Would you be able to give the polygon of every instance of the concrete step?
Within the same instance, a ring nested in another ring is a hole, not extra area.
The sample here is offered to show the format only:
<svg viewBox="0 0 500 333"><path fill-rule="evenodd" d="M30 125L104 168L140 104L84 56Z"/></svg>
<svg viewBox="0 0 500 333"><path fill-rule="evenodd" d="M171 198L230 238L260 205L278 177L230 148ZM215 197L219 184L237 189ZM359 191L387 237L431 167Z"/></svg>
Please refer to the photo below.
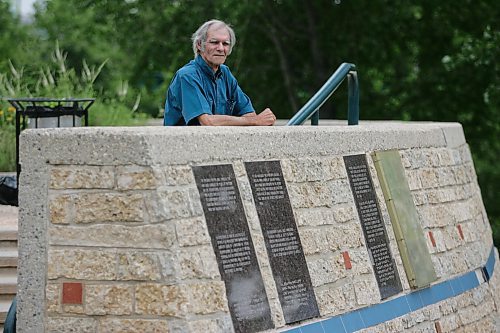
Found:
<svg viewBox="0 0 500 333"><path fill-rule="evenodd" d="M17 267L18 259L18 253L17 248L13 248L7 247L9 248L0 248L0 268L7 267Z"/></svg>
<svg viewBox="0 0 500 333"><path fill-rule="evenodd" d="M0 332L3 332L3 327L7 313L17 292L17 269L18 257L17 244L18 230L17 226L18 212L18 208L13 206L8 206L0 205Z"/></svg>
<svg viewBox="0 0 500 333"><path fill-rule="evenodd" d="M0 294L0 332L3 332L3 326L9 309L12 303L15 296L14 294Z"/></svg>
<svg viewBox="0 0 500 333"><path fill-rule="evenodd" d="M12 300L9 301L5 300L6 301L0 300L0 324L2 324L2 331L3 329L3 325L5 322L5 321L7 314L12 302Z"/></svg>
<svg viewBox="0 0 500 333"><path fill-rule="evenodd" d="M3 273L5 272L0 272L0 294L3 295L15 295L17 291L17 275L7 274Z"/></svg>
<svg viewBox="0 0 500 333"><path fill-rule="evenodd" d="M14 225L10 224L4 225L0 224L0 241L12 241L17 242L18 230L17 225Z"/></svg>

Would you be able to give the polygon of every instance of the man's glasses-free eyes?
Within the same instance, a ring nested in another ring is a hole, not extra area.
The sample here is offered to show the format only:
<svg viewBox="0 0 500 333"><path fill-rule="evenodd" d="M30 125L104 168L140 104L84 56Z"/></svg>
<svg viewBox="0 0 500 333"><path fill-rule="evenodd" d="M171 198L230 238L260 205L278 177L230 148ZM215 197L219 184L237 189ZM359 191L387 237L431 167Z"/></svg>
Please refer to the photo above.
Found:
<svg viewBox="0 0 500 333"><path fill-rule="evenodd" d="M221 44L225 47L229 47L231 45L230 41L222 41L214 40L210 40L206 42L213 46L217 46L218 44L223 43Z"/></svg>

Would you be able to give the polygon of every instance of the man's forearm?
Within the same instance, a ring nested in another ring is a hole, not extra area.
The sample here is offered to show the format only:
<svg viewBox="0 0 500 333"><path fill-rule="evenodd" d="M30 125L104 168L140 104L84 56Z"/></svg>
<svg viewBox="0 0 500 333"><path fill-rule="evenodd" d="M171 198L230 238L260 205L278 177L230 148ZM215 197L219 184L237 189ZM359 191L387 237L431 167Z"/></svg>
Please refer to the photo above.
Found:
<svg viewBox="0 0 500 333"><path fill-rule="evenodd" d="M205 114L198 117L200 125L205 126L252 126L257 125L256 118L256 113L248 113L243 116L239 117L235 116L219 115L211 115Z"/></svg>

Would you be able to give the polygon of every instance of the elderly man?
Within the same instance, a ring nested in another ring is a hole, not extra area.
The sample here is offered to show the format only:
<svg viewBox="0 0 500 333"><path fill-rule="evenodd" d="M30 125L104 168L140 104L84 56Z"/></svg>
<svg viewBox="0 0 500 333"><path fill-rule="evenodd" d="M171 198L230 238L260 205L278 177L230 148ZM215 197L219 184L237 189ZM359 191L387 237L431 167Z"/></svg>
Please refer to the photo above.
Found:
<svg viewBox="0 0 500 333"><path fill-rule="evenodd" d="M177 71L168 89L165 107L164 126L183 125L241 126L264 126L273 125L276 119L272 111L268 108L259 114L256 113L249 98L239 86L237 81L229 69L224 63L227 57L231 52L236 40L234 32L230 26L220 20L211 20L203 24L192 36L194 59Z"/></svg>

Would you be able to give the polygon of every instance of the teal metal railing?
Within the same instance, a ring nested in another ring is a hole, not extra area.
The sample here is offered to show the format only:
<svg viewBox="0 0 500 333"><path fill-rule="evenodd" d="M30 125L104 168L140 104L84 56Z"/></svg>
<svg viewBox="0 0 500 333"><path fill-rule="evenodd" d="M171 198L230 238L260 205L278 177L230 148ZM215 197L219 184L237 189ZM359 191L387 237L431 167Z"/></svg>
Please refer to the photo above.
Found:
<svg viewBox="0 0 500 333"><path fill-rule="evenodd" d="M318 125L319 121L319 109L330 97L345 79L347 76L348 82L348 125L358 125L359 121L359 88L357 74L355 65L350 63L342 63L339 67L326 82L310 100L288 121L287 126L301 125L310 118L311 120L311 125Z"/></svg>

